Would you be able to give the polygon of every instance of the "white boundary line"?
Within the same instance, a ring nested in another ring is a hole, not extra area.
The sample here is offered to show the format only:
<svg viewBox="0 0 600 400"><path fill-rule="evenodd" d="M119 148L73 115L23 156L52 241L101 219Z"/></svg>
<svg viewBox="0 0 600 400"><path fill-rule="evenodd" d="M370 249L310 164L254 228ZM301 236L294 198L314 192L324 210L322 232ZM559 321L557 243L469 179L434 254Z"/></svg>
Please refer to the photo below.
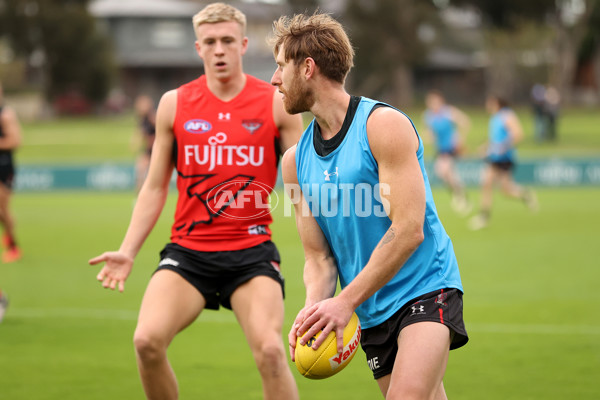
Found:
<svg viewBox="0 0 600 400"><path fill-rule="evenodd" d="M467 321L466 326L468 332L477 333L520 334L565 335L586 335L593 336L600 335L600 326L582 325L523 324L515 323L471 323ZM45 309L31 308L15 308L8 309L7 318L13 317L26 319L47 318L67 318L136 321L138 316L138 310L67 308L49 308ZM208 310L201 314L199 321L227 324L237 323L234 314L226 309L219 312Z"/></svg>
<svg viewBox="0 0 600 400"><path fill-rule="evenodd" d="M65 318L88 319L110 320L137 321L138 315L138 310L125 310L70 308L49 308L45 309L27 308L18 308L10 308L7 312L8 317L12 316L17 318L32 319L52 318L56 319ZM211 310L206 310L201 315L199 319L201 321L221 323L236 323L236 319L232 312L224 312L225 310L218 312Z"/></svg>
<svg viewBox="0 0 600 400"><path fill-rule="evenodd" d="M580 325L571 325L532 324L504 323L495 324L483 323L470 323L466 323L467 332L494 333L519 334L566 335L600 335L600 326Z"/></svg>

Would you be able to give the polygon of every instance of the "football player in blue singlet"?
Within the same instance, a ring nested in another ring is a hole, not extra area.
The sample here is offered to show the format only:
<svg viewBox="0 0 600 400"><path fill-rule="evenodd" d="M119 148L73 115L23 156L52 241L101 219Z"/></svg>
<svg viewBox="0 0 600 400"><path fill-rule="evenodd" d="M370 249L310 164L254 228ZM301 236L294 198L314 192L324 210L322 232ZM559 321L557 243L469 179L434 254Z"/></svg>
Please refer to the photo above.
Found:
<svg viewBox="0 0 600 400"><path fill-rule="evenodd" d="M482 177L481 211L469 220L469 227L474 230L478 230L487 226L490 218L493 199L493 187L496 182L500 183L502 191L506 196L523 201L532 211L536 211L538 207L536 195L531 189L521 187L514 181L512 172L515 166L516 146L523 138L523 129L517 116L505 100L497 96L489 96L486 101L486 108L491 115L489 123L489 133L486 158L487 164Z"/></svg>
<svg viewBox="0 0 600 400"><path fill-rule="evenodd" d="M438 217L423 163L423 145L412 122L406 115L386 104L363 97L352 96L345 91L344 82L353 62L353 49L343 27L328 14L317 14L281 18L274 25L273 44L277 67L271 81L283 95L284 107L291 115L309 110L316 116L296 145L286 152L282 166L286 191L294 204L297 226L305 252L304 280L306 288L305 306L297 315L288 336L292 360L297 338L303 345L319 331L324 331L311 345L317 349L330 331L336 332L338 353L343 350L342 333L354 311L362 323L361 344L374 377L386 399L414 398L446 399L443 380L450 349L462 347L468 340L462 316L462 285L453 246ZM338 275L342 290L335 296Z"/></svg>
<svg viewBox="0 0 600 400"><path fill-rule="evenodd" d="M435 172L452 193L451 207L458 213L465 215L471 210L471 206L467 198L465 189L455 168L455 160L463 150L464 140L470 125L470 121L467 115L457 108L446 103L444 96L440 91L430 90L426 97L426 109L424 113L424 121L428 131L429 137L433 139L437 152L434 165Z"/></svg>

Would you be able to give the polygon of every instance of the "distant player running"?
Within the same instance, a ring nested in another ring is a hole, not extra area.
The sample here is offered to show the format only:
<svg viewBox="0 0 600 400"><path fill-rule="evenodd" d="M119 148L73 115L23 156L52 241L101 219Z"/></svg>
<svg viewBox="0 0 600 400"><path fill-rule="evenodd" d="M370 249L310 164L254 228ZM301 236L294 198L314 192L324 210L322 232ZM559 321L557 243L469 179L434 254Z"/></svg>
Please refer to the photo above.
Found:
<svg viewBox="0 0 600 400"><path fill-rule="evenodd" d="M277 65L272 81L284 95L284 106L289 113L311 112L316 116L297 144L286 153L283 160L283 175L287 191L295 205L297 226L305 252L304 278L306 289L305 307L298 313L289 335L290 352L293 359L297 336L303 345L320 330L324 331L313 344L317 349L330 331L335 331L338 338L338 351L343 350L342 333L355 310L363 326L361 344L379 387L387 399L446 399L442 382L450 350L464 345L468 341L462 317L462 286L453 246L437 215L423 162L423 146L414 126L407 116L384 103L350 95L344 89L344 81L353 63L353 49L341 25L327 14L284 16L275 24L273 42ZM338 274L343 291L334 297Z"/></svg>
<svg viewBox="0 0 600 400"><path fill-rule="evenodd" d="M15 262L20 259L22 255L20 248L18 246L15 234L15 220L10 210L10 204L15 173L13 153L21 144L21 128L16 114L12 108L4 105L2 87L0 84L0 223L4 231L2 239L2 244L5 249L1 259L5 263Z"/></svg>
<svg viewBox="0 0 600 400"><path fill-rule="evenodd" d="M502 191L506 196L523 201L532 211L536 211L538 207L536 195L531 189L521 187L514 181L512 172L515 166L516 146L523 138L523 129L517 116L504 99L496 96L489 96L486 101L486 107L491 116L489 123L489 137L487 145L486 167L483 173L482 182L481 207L480 212L469 220L469 227L473 230L478 230L487 226L490 219L493 200L493 187L496 182L500 183Z"/></svg>
<svg viewBox="0 0 600 400"><path fill-rule="evenodd" d="M206 75L165 94L158 107L156 136L148 175L139 194L129 228L119 251L105 253L91 260L91 264L106 263L97 277L106 288L123 290L135 257L157 220L167 197L172 171L175 166L179 194L170 243L162 251L158 269L151 279L143 299L134 338L139 370L148 399L175 399L179 396L176 378L167 358L167 348L176 334L192 323L205 308L217 310L220 306L232 309L248 341L262 380L265 400L298 399L297 389L287 362L281 331L284 317L283 280L279 270L279 253L272 242L269 226L272 220L267 208L269 191L275 185L279 155L297 141L302 129L302 118L285 113L281 95L270 85L242 72L242 55L246 52L248 40L245 36L246 18L238 9L221 3L215 3L207 6L192 19L197 37L196 50L203 61Z"/></svg>
<svg viewBox="0 0 600 400"><path fill-rule="evenodd" d="M9 304L8 298L0 288L0 322L2 322L7 309Z"/></svg>
<svg viewBox="0 0 600 400"><path fill-rule="evenodd" d="M149 96L141 95L136 98L134 106L138 124L134 138L134 142L140 142L139 154L136 163L136 190L140 190L147 174L151 156L152 148L155 138L156 113L152 99Z"/></svg>
<svg viewBox="0 0 600 400"><path fill-rule="evenodd" d="M429 132L429 136L433 138L437 152L434 165L434 170L439 177L450 190L452 194L451 206L456 212L464 215L470 211L471 206L468 201L465 189L455 168L455 160L463 150L464 142L470 123L468 116L457 108L447 104L442 93L436 90L432 90L427 94L426 101L427 108L424 114L424 122Z"/></svg>

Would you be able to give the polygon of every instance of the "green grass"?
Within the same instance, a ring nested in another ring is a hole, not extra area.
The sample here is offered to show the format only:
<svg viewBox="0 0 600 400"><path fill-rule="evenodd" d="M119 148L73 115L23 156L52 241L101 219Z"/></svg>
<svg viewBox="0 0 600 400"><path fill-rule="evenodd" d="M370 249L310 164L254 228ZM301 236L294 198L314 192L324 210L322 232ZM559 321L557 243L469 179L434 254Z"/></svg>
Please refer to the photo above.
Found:
<svg viewBox="0 0 600 400"><path fill-rule="evenodd" d="M452 352L444 384L451 399L600 399L597 382L600 365L600 324L597 319L595 288L600 280L596 251L600 221L600 191L596 188L580 189L539 189L542 212L531 216L522 205L497 197L491 227L479 233L466 230L466 221L449 212L449 195L443 190L434 190L439 212L455 246L465 287L465 317L471 340L465 348ZM13 203L25 257L16 264L0 265L0 287L11 296L11 306L4 322L0 326L0 399L66 400L71 399L143 399L135 364L132 337L142 293L158 261L158 252L167 242L176 194L171 195L161 219L137 258L135 268L123 294L103 290L94 279L98 269L87 265L87 260L105 250L117 248L126 229L133 203L133 193L64 192L60 193L17 193ZM261 388L248 346L230 311L206 311L197 322L178 336L168 352L181 385L181 399L261 399ZM16 159L21 164L80 164L133 161L135 154L129 143L136 126L132 115L110 117L82 117L24 124L24 143ZM521 157L578 156L600 156L600 114L588 109L565 110L559 126L559 143L539 145L533 142L531 116L526 109L519 110L527 136L520 148ZM294 372L303 399L376 399L380 397L362 353L339 375L324 381L308 381ZM302 267L303 254L292 219L280 207L275 210L274 238L280 249L287 286L285 331L303 302ZM480 109L467 109L474 125L466 143L472 152L486 137L487 115ZM408 111L420 130L420 110Z"/></svg>
<svg viewBox="0 0 600 400"><path fill-rule="evenodd" d="M136 128L134 117L130 113L118 116L95 117L61 118L54 120L25 123L23 127L24 143L18 154L18 162L26 164L82 164L112 162L132 162L136 155L131 145L131 140ZM531 114L528 109L519 109L518 112L523 124L526 136L519 148L520 156L526 157L571 156L600 156L600 115L595 109L569 109L564 111L559 122L559 140L555 143L538 144L533 141L533 124ZM475 157L478 146L486 140L488 116L481 108L465 109L472 121L472 128L467 138L468 156ZM423 132L421 117L422 109L406 110L414 121L419 131ZM427 148L425 157L433 157L434 151Z"/></svg>
<svg viewBox="0 0 600 400"><path fill-rule="evenodd" d="M465 317L471 340L466 347L452 352L444 384L451 399L599 399L598 372L600 368L600 323L598 319L596 290L600 277L597 257L600 191L593 189L539 189L541 212L532 216L522 205L498 197L491 225L481 233L466 230L466 222L449 211L447 192L434 191L439 212L456 248L465 289ZM171 195L159 223L136 260L136 266L123 294L103 290L94 279L98 268L87 266L87 259L103 251L117 247L126 228L133 202L133 194L69 193L17 194L13 202L25 257L16 264L0 265L0 286L11 296L11 307L0 327L0 399L143 399L131 341L142 293L158 260L158 252L167 241L175 195ZM259 379L245 341L230 311L206 312L191 327L178 336L168 352L181 385L181 399L261 399ZM294 372L303 399L376 399L381 397L361 352L343 373L324 381L308 381ZM284 216L280 206L275 210L274 239L280 248L287 285L286 330L303 301L302 253L292 218Z"/></svg>
<svg viewBox="0 0 600 400"><path fill-rule="evenodd" d="M19 149L18 162L26 164L78 164L101 163L109 161L122 162L131 162L135 157L135 150L132 145L132 139L136 131L136 123L132 114L124 114L116 116L59 118L52 120L23 123L23 146Z"/></svg>

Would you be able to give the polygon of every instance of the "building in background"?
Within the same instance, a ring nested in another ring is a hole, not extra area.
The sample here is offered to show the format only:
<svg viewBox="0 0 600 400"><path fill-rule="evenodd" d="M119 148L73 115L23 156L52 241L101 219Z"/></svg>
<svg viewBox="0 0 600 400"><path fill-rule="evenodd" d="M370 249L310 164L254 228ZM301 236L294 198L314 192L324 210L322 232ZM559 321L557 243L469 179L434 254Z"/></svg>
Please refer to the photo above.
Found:
<svg viewBox="0 0 600 400"><path fill-rule="evenodd" d="M195 35L192 24L192 16L202 9L209 1L171 0L95 0L90 3L90 12L96 17L101 28L105 30L112 39L118 70L117 92L122 92L129 100L142 93L158 99L164 92L196 78L203 73L202 62L194 49ZM264 80L269 80L275 68L272 52L266 41L267 36L271 33L273 20L286 13L287 6L280 4L233 2L248 18L247 35L249 39L249 47L244 59L244 70L248 73Z"/></svg>

